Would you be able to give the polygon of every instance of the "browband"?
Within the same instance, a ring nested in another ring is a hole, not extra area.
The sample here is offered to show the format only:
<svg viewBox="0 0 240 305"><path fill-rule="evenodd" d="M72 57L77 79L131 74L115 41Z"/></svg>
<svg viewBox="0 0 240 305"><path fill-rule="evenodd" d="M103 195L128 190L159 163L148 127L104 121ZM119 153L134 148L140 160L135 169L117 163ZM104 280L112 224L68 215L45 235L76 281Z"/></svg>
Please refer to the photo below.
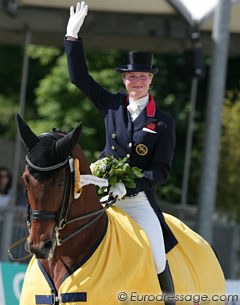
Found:
<svg viewBox="0 0 240 305"><path fill-rule="evenodd" d="M66 164L69 160L69 157L65 160L64 161L54 165L47 167L40 167L33 164L30 160L27 154L26 157L26 163L32 168L36 170L46 172L44 171L49 171L57 169L61 167Z"/></svg>

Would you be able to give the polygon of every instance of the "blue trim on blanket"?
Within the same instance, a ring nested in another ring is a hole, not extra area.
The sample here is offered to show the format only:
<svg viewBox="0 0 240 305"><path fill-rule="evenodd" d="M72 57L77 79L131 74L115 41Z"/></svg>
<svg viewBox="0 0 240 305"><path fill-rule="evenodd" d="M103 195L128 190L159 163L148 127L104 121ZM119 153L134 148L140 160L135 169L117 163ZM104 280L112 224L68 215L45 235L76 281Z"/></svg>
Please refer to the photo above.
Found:
<svg viewBox="0 0 240 305"><path fill-rule="evenodd" d="M80 292L76 293L62 293L60 296L61 303L81 302L87 302L87 293L85 292ZM55 296L53 295L37 295L35 296L36 304L39 305L43 304L46 305L50 305L55 304Z"/></svg>
<svg viewBox="0 0 240 305"><path fill-rule="evenodd" d="M46 271L44 269L40 261L41 260L37 260L38 265L42 273L51 289L52 293L52 295L42 295L38 296L38 295L35 296L36 300L36 304L54 304L54 301L57 296L58 296L57 290L53 282ZM43 300L40 298L48 298L52 297L52 303L47 303L46 301L41 303L37 303L37 297L39 297L39 300Z"/></svg>
<svg viewBox="0 0 240 305"><path fill-rule="evenodd" d="M55 300L55 296L53 295L37 295L35 296L36 304L42 304L46 305L44 304L49 304L51 305L55 303L54 300Z"/></svg>
<svg viewBox="0 0 240 305"><path fill-rule="evenodd" d="M41 271L50 287L54 295L57 295L57 290L53 282L46 271L44 269L40 261L41 260L37 260L38 265Z"/></svg>
<svg viewBox="0 0 240 305"><path fill-rule="evenodd" d="M62 303L79 302L87 302L87 293L85 292L80 292L76 293L62 293L60 297Z"/></svg>
<svg viewBox="0 0 240 305"><path fill-rule="evenodd" d="M58 294L57 290L53 282L46 271L44 269L40 261L41 260L37 260L38 265L42 273L51 289L52 293L52 295L35 295L36 303L37 305L46 304L54 304L54 301ZM78 269L91 257L98 247L102 241L107 231L108 225L108 218L104 229L96 243L93 246L88 253L85 258L80 261L74 268L63 277L62 283L63 283L65 279L75 272ZM79 292L77 293L62 293L61 296L62 303L71 302L86 302L87 300L87 293L85 292Z"/></svg>
<svg viewBox="0 0 240 305"><path fill-rule="evenodd" d="M66 274L63 278L62 283L63 283L66 278L70 276L77 270L91 257L98 247L102 241L107 231L108 225L108 219L107 217L107 221L104 229L96 243L93 246L90 250L86 257L81 260L78 264L71 269L71 271Z"/></svg>

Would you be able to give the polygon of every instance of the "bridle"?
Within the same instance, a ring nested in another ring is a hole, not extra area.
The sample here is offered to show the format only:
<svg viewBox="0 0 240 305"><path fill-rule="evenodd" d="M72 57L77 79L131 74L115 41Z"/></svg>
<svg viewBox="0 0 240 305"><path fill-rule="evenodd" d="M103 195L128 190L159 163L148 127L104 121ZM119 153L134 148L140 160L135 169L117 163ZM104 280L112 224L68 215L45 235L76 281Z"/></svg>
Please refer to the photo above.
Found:
<svg viewBox="0 0 240 305"><path fill-rule="evenodd" d="M59 238L59 231L63 229L66 226L67 220L68 211L70 207L71 203L71 194L73 189L74 171L72 164L73 160L70 156L67 161L55 165L54 168L51 165L51 169L57 169L65 165L68 160L69 166L66 167L66 177L62 202L61 206L59 211L55 212L51 211L39 210L32 210L30 204L27 193L27 207L28 205L27 214L27 225L30 231L32 221L56 221L55 229L57 240L57 245L61 245L61 241ZM34 165L34 169L39 170L42 168L35 166ZM29 161L26 157L27 164L29 165ZM44 170L46 169L48 168L44 168Z"/></svg>
<svg viewBox="0 0 240 305"><path fill-rule="evenodd" d="M47 172L53 170L58 169L66 165L66 177L61 207L57 212L41 210L35 210L31 209L30 203L28 198L28 194L26 191L27 203L27 224L29 231L31 228L31 224L33 220L38 221L56 221L55 231L56 245L60 246L67 241L83 231L102 217L106 210L109 207L116 202L116 199L109 196L108 200L104 203L104 207L102 209L79 216L68 220L68 212L72 202L72 198L74 181L74 159L70 156L64 161L49 167L41 167L37 166L32 163L26 154L26 164L35 170ZM89 218L95 216L86 223L79 227L76 231L61 239L60 236L60 231L66 226L75 222L83 220ZM27 259L32 253L22 258L14 258L11 252L11 250L21 243L27 240L28 236L25 236L15 243L9 247L8 252L11 259L15 261L21 261ZM44 136L49 135L55 137L52 133L48 133L40 136Z"/></svg>
<svg viewBox="0 0 240 305"><path fill-rule="evenodd" d="M37 210L32 210L28 200L28 217L27 224L30 229L32 220L43 221L53 220L56 221L55 231L56 235L56 241L58 246L62 245L62 244L78 234L95 222L104 214L106 209L115 202L115 199L111 198L107 201L102 209L92 212L73 218L69 220L67 219L68 213L71 203L71 195L73 191L74 175L74 163L72 157L68 157L67 175L64 190L63 198L61 206L58 212L47 211ZM76 231L61 239L59 236L60 232L64 227L77 221L79 221L95 216L95 217L83 225L79 227Z"/></svg>

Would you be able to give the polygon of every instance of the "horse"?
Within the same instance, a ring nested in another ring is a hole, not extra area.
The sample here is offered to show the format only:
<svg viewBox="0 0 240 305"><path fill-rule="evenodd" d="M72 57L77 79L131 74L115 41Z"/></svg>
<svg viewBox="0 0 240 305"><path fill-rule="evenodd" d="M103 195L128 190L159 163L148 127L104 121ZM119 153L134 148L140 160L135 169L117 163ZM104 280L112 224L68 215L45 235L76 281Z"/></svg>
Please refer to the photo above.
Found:
<svg viewBox="0 0 240 305"><path fill-rule="evenodd" d="M20 305L46 304L63 304L67 305L83 303L104 305L127 304L164 304L163 295L159 285L148 238L144 231L135 223L133 219L122 210L110 202L102 204L99 199L94 181L81 187L81 182L85 176L91 177L91 171L88 161L78 143L81 131L81 124L66 134L56 130L37 136L18 114L16 120L18 129L27 151L26 160L26 167L23 173L23 179L27 190L28 206L28 221L29 235L27 239L26 248L33 255L26 272L21 294ZM167 255L175 287L175 296L176 304L223 304L216 297L225 293L225 282L222 270L215 254L207 242L178 219L168 214L163 215L179 242ZM216 296L213 302L212 295Z"/></svg>

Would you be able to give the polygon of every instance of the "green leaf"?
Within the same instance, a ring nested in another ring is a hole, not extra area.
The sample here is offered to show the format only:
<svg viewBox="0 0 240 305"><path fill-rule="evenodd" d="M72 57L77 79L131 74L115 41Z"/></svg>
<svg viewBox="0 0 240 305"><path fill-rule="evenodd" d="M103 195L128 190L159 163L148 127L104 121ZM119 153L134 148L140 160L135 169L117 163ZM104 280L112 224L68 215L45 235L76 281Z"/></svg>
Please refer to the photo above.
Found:
<svg viewBox="0 0 240 305"><path fill-rule="evenodd" d="M129 188L135 188L136 187L136 183L133 181L127 181L126 183L125 181L125 186Z"/></svg>
<svg viewBox="0 0 240 305"><path fill-rule="evenodd" d="M110 178L109 176L108 182L109 180L109 184L112 186L115 186L118 181L117 180L116 176L111 176Z"/></svg>

